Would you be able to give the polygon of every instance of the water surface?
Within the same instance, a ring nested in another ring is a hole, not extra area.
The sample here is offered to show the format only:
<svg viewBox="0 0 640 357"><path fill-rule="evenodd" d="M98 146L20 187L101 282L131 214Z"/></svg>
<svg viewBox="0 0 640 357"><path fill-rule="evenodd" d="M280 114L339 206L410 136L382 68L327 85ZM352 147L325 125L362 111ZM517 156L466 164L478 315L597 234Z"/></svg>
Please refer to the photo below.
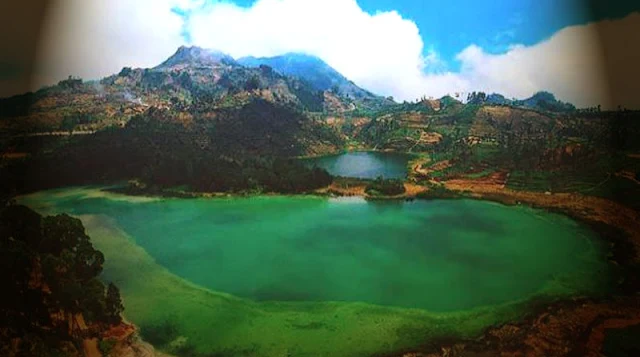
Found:
<svg viewBox="0 0 640 357"><path fill-rule="evenodd" d="M383 305L426 309L432 311L453 311L517 300L550 288L581 292L593 290L599 281L591 278L604 270L601 252L591 233L568 218L531 209L470 200L454 200L402 202L398 201L368 202L359 198L333 200L314 197L262 197L219 199L167 199L136 203L99 197L58 202L59 209L77 215L104 215L111 218L161 265L182 278L210 289L260 301L355 301Z"/></svg>
<svg viewBox="0 0 640 357"><path fill-rule="evenodd" d="M367 356L397 352L419 346L432 339L452 337L473 338L488 326L518 319L528 311L527 301L533 298L557 298L604 293L609 273L603 248L590 231L566 217L522 207L510 207L478 201L367 202L359 199L335 200L312 197L265 197L191 200L138 198L110 194L94 189L69 189L38 193L20 200L44 213L69 212L81 218L94 245L106 255L103 278L116 283L123 293L126 318L138 325L144 338L154 338L155 347L173 354L247 356Z"/></svg>
<svg viewBox="0 0 640 357"><path fill-rule="evenodd" d="M407 175L408 163L413 156L401 153L383 152L349 152L349 153L306 159L302 159L311 165L315 165L326 170L331 174L335 176L339 176L368 179L374 179L380 176L389 179L404 179Z"/></svg>

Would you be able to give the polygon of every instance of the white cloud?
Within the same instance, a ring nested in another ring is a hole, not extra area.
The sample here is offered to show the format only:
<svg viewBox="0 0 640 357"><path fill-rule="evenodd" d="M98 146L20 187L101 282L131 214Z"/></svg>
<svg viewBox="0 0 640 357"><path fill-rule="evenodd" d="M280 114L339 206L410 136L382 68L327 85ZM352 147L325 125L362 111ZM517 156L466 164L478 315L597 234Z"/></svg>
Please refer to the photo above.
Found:
<svg viewBox="0 0 640 357"><path fill-rule="evenodd" d="M433 50L424 56L424 43L415 22L402 18L397 12L366 13L352 0L259 0L252 8L243 8L227 3L217 3L195 13L187 25L194 44L219 49L237 57L246 55L269 56L294 51L304 52L318 56L356 83L375 92L402 100L411 100L424 95L438 97L449 93L475 91L499 92L509 97L527 97L540 90L552 91L558 98L583 106L602 104L608 108L618 104L608 97L597 30L602 23L568 27L558 32L547 40L532 46L512 45L506 53L497 55L489 54L476 45L471 45L459 53L457 58L461 63L461 70L455 73L442 71L446 67ZM616 21L610 21L609 26L622 26L621 22L640 24L639 14ZM610 49L625 52L626 47ZM637 107L640 103L625 103Z"/></svg>
<svg viewBox="0 0 640 357"><path fill-rule="evenodd" d="M192 44L221 50L235 56L271 56L291 52L303 52L318 56L359 85L382 95L391 95L400 100L412 100L424 95L438 97L449 93L475 91L499 92L509 97L527 97L540 90L550 90L560 99L584 106L600 104L608 108L620 104L630 107L640 107L634 96L628 95L621 101L609 98L602 71L601 50L597 30L605 27L618 36L615 29L624 28L627 33L639 32L640 14L633 14L621 20L564 28L547 40L529 47L515 44L504 54L493 55L472 44L457 55L462 67L459 72L446 72L446 65L434 50L424 51L425 47L417 25L394 11L370 14L362 10L354 0L259 0L248 9L225 2L208 2L201 0L95 0L61 0L53 13L43 52L45 79L57 79L68 74L76 74L90 79L110 74L125 66L149 67L160 63L185 41L179 36L183 30L188 31ZM627 81L625 88L637 91L639 81L633 60L622 61L631 75L618 77ZM624 54L629 50L630 44L615 40L606 50ZM171 11L172 6L180 8L191 14L185 20Z"/></svg>
<svg viewBox="0 0 640 357"><path fill-rule="evenodd" d="M579 107L591 106L600 104L606 108L614 108L620 105L632 108L640 108L640 99L636 94L640 92L640 71L637 65L640 61L640 50L624 39L640 32L640 13L635 13L619 20L606 20L585 25L568 27L559 31L547 40L529 47L518 45L514 46L504 54L496 55L488 54L474 44L468 47L457 56L462 63L462 68L459 76L467 82L469 89L500 92L515 97L526 97L539 90L547 90L553 92L558 98L573 103Z"/></svg>
<svg viewBox="0 0 640 357"><path fill-rule="evenodd" d="M538 90L549 90L562 100L569 101L579 106L587 106L600 103L604 104L608 101L599 45L599 39L592 25L565 28L547 40L530 47L520 45L512 46L506 53L498 55L488 54L476 45L470 45L456 57L463 64L459 75L467 83L468 89L503 93L510 97L526 98Z"/></svg>
<svg viewBox="0 0 640 357"><path fill-rule="evenodd" d="M116 73L124 66L143 67L155 66L174 52L184 41L181 35L183 19L170 10L175 6L185 6L192 4L190 0L58 0L51 5L41 36L39 50L39 66L33 84L34 88L54 83L70 75L79 76L89 79L94 79Z"/></svg>
<svg viewBox="0 0 640 357"><path fill-rule="evenodd" d="M384 12L372 15L362 11L354 0L260 0L248 10L228 3L217 3L194 13L186 26L195 45L219 49L236 57L251 55L258 56L269 56L292 52L302 52L318 56L342 73L359 84L375 91L391 94L398 91L389 89L386 84L417 74L425 64L422 57L423 45L417 26L412 22L403 18L396 12Z"/></svg>

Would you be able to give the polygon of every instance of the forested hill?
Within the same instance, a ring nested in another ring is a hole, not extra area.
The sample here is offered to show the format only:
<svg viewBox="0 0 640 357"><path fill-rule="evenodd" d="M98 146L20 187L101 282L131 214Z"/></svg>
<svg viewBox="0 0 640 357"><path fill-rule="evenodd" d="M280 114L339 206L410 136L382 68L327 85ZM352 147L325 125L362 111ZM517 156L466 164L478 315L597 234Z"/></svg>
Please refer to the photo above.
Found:
<svg viewBox="0 0 640 357"><path fill-rule="evenodd" d="M104 260L103 254L93 247L80 220L64 215L44 217L26 207L18 205L7 205L6 201L0 208L0 283L3 292L0 307L0 356L40 356L83 355L98 351L84 350L83 341L94 339L99 342L92 346L106 354L116 343L123 343L127 336L134 332L134 327L122 323L123 306L118 288L110 283L106 286L99 278Z"/></svg>
<svg viewBox="0 0 640 357"><path fill-rule="evenodd" d="M637 113L623 110L604 112L598 107L578 109L547 92L539 92L526 99L508 99L502 95L477 92L434 99L425 97L411 102L395 103L361 89L319 59L309 56L292 54L271 58L248 58L237 60L223 53L194 47L180 47L175 54L154 68L124 68L118 73L91 83L72 77L37 92L0 100L0 143L3 154L0 181L8 194L71 185L120 182L134 180L152 193L176 186L188 191L261 192L308 192L329 184L332 178L324 171L306 167L292 158L330 154L352 149L381 150L417 153L429 158L436 169L427 166L422 172L447 171L442 177L454 177L454 172L474 171L481 167L502 172L517 170L511 178L542 170L556 170L568 160L587 167L597 162L601 163L592 180L597 183L621 173L637 172L634 166L625 162L615 171L604 168L605 156L615 151L622 156L637 149ZM545 182L538 187L558 187Z"/></svg>
<svg viewBox="0 0 640 357"><path fill-rule="evenodd" d="M0 128L13 132L66 130L70 129L97 130L112 126L124 125L130 118L145 111L149 107L169 108L176 111L205 102L212 109L241 107L254 99L262 99L275 105L292 107L301 112L340 115L358 110L373 110L394 103L356 86L327 65L307 67L304 73L279 71L267 65L245 66L224 53L195 47L180 47L175 54L154 68L124 68L118 73L96 81L86 81L71 76L55 85L37 91L0 100ZM328 74L338 79L339 91L325 85L318 86L318 79Z"/></svg>

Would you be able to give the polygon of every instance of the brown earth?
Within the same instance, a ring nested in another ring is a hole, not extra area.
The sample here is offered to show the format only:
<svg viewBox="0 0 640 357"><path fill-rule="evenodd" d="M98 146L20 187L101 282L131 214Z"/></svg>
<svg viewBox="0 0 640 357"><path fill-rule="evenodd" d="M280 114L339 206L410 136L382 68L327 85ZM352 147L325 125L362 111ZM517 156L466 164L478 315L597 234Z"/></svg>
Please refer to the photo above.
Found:
<svg viewBox="0 0 640 357"><path fill-rule="evenodd" d="M609 303L599 303L583 300L578 300L552 305L521 322L508 324L488 329L483 336L476 340L456 343L445 343L427 349L432 351L403 353L401 357L443 357L472 356L476 357L502 356L506 357L571 356L604 356L601 352L605 329L623 328L640 323L640 312L639 299L634 297L616 299Z"/></svg>
<svg viewBox="0 0 640 357"><path fill-rule="evenodd" d="M19 159L27 157L30 154L23 152L5 152L7 153L3 153L0 155L2 159L9 159L7 160L15 159Z"/></svg>
<svg viewBox="0 0 640 357"><path fill-rule="evenodd" d="M478 111L469 132L470 136L483 137L497 137L499 130L496 125L511 123L513 129L520 129L525 125L531 125L533 129L537 127L542 127L551 123L554 119L531 110L521 109L503 106L483 106Z"/></svg>

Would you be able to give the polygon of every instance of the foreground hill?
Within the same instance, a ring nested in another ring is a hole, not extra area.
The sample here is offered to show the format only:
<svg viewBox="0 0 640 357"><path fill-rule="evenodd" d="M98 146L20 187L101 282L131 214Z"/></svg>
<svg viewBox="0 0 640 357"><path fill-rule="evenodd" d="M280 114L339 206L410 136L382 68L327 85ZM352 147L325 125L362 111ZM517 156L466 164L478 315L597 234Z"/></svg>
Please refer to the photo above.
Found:
<svg viewBox="0 0 640 357"><path fill-rule="evenodd" d="M4 356L71 356L108 354L117 345L124 347L135 332L134 327L122 321L123 306L119 290L112 282L106 286L100 275L105 259L103 253L94 248L81 222L65 214L54 216L44 217L24 206L8 204L1 200L0 215L0 255L1 259L0 282L3 286L4 296L0 305L0 353Z"/></svg>

